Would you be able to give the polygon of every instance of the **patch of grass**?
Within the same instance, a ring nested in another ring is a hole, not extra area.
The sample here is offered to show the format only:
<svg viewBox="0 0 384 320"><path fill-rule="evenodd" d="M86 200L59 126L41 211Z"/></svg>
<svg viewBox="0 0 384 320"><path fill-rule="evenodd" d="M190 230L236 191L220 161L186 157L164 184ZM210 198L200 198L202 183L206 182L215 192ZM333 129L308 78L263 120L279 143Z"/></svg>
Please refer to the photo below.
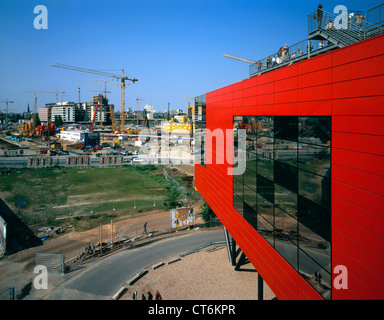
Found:
<svg viewBox="0 0 384 320"><path fill-rule="evenodd" d="M63 224L65 222L56 220L56 217L73 213L86 213L95 212L95 216L74 217L70 219L73 224L84 230L92 227L111 219L110 214L107 218L106 214L98 215L98 212L113 211L113 201L106 200L120 199L115 204L115 209L126 212L134 210L134 197L137 207L144 211L161 207L163 203L162 199L167 192L165 188L170 184L164 177L162 172L163 166L147 165L149 166L133 166L102 168L55 168L29 169L11 169L8 175L0 175L0 191L9 191L13 193L5 201L14 209L27 225L33 225L35 229L48 223L56 225ZM20 198L27 203L25 207L16 209L16 203ZM152 206L156 198L156 207ZM76 203L83 204L77 207ZM60 208L56 206L66 206Z"/></svg>

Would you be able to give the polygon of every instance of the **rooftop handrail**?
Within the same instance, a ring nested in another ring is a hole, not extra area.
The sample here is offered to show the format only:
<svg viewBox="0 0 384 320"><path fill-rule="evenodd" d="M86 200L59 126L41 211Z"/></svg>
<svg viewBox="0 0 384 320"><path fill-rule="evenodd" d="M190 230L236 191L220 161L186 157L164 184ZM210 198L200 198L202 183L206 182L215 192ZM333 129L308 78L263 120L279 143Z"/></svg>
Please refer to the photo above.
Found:
<svg viewBox="0 0 384 320"><path fill-rule="evenodd" d="M370 30L375 28L376 26L368 21L367 16L360 12L346 12L347 21L343 21L342 15L338 15L332 14L321 9L320 11L319 9L314 11L308 15L308 34L320 30L347 30L356 31L362 34L366 39L366 33ZM381 33L380 29L377 34Z"/></svg>
<svg viewBox="0 0 384 320"><path fill-rule="evenodd" d="M377 25L383 25L384 21L384 3L381 4L376 6L366 11L365 16L366 16L366 20L374 26Z"/></svg>
<svg viewBox="0 0 384 320"><path fill-rule="evenodd" d="M296 62L302 59L305 59L316 53L317 50L321 49L326 48L332 44L325 40L310 40L306 39L290 46L286 45L280 47L278 51L260 60L255 63L250 65L250 75L256 74L267 70L272 69Z"/></svg>
<svg viewBox="0 0 384 320"><path fill-rule="evenodd" d="M351 10L347 11L347 21L342 21L341 16L329 13L321 9L321 11L316 10L308 15L308 34L321 30L326 32L328 36L323 40L318 40L318 35L315 40L309 38L301 41L293 45L281 47L278 51L264 58L249 66L249 72L251 76L280 67L308 58L312 55L319 54L339 46L350 44L384 33L384 3L366 11L359 11ZM318 18L318 11L320 14Z"/></svg>

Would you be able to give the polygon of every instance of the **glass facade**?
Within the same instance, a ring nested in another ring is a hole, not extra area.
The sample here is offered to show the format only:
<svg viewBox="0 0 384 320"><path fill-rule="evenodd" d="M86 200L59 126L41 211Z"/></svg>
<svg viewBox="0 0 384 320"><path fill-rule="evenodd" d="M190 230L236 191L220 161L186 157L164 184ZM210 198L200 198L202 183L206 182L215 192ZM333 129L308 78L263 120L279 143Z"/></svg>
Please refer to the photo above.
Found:
<svg viewBox="0 0 384 320"><path fill-rule="evenodd" d="M331 118L324 116L309 117L287 116L234 116L233 120L234 128L246 129L247 162L244 174L233 176L233 206L282 256L287 261L326 299L331 299L331 145ZM236 141L233 149L236 155Z"/></svg>
<svg viewBox="0 0 384 320"><path fill-rule="evenodd" d="M194 116L195 130L194 134L195 140L194 158L197 162L205 167L206 165L206 150L205 152L206 146L206 96L205 94L195 98L195 112Z"/></svg>

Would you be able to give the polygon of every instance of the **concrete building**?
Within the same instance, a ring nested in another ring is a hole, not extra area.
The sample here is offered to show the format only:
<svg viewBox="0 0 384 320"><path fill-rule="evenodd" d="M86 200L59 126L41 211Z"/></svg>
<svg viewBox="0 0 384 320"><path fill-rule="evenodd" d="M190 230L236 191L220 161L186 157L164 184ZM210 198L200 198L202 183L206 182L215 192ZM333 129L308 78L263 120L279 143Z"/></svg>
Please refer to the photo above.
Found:
<svg viewBox="0 0 384 320"><path fill-rule="evenodd" d="M84 131L74 130L63 130L65 131L61 131L59 135L61 140L67 141L70 142L84 142L85 135Z"/></svg>
<svg viewBox="0 0 384 320"><path fill-rule="evenodd" d="M50 119L53 123L54 122L56 116L60 116L63 122L66 123L72 123L76 122L76 111L77 107L75 103L73 102L58 102L57 104L52 106L51 109L51 115Z"/></svg>

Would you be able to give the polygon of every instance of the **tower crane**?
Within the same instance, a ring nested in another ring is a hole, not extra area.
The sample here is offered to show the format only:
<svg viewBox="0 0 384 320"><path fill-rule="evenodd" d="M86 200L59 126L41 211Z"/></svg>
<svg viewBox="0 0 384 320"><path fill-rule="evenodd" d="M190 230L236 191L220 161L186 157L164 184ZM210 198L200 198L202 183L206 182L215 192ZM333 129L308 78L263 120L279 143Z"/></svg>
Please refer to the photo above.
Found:
<svg viewBox="0 0 384 320"><path fill-rule="evenodd" d="M8 117L8 113L9 109L8 104L13 103L15 102L13 101L11 101L7 99L5 101L1 100L0 102L5 102L6 104L5 113L6 111L6 122L7 124Z"/></svg>
<svg viewBox="0 0 384 320"><path fill-rule="evenodd" d="M228 54L224 54L224 57L229 58L240 61L250 64L254 64L257 62L252 60L251 60L235 56Z"/></svg>
<svg viewBox="0 0 384 320"><path fill-rule="evenodd" d="M141 99L137 97L135 100L137 101L137 127L139 124L139 101L144 101L144 99Z"/></svg>
<svg viewBox="0 0 384 320"><path fill-rule="evenodd" d="M52 66L71 70L76 71L94 74L99 75L110 78L114 78L120 80L121 84L121 126L123 130L124 128L125 110L125 81L130 81L134 83L139 80L135 78L130 78L124 75L124 69L122 69L122 75L117 75L105 72L89 69L61 64L56 63Z"/></svg>

